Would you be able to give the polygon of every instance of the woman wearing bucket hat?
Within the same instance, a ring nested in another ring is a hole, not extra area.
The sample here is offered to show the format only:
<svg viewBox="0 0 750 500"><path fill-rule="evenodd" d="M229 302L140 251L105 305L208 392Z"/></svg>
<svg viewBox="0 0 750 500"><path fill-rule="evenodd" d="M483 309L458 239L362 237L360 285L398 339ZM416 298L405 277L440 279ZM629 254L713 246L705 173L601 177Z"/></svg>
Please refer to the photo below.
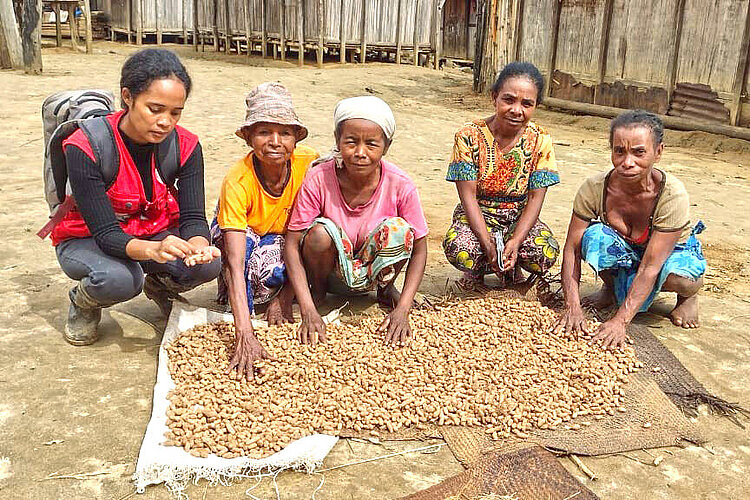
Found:
<svg viewBox="0 0 750 500"><path fill-rule="evenodd" d="M288 218L309 164L319 156L312 148L296 144L309 134L295 113L290 93L280 83L266 82L253 89L246 97L246 119L235 134L245 140L252 150L230 169L222 184L216 216L211 226L212 239L225 257L219 281L218 301L225 304L229 302L234 316L237 339L236 348L229 367L250 379L253 374L253 362L269 356L254 335L251 319L257 305L267 304L265 318L272 325L292 320L292 300L294 296L292 288L286 285L286 273L282 255Z"/></svg>
<svg viewBox="0 0 750 500"><path fill-rule="evenodd" d="M302 186L289 222L285 259L288 265L289 279L294 287L302 317L298 335L301 343L325 341L325 326L316 308L328 292L351 294L366 293L376 287L379 301L392 309L379 328L387 342L403 343L410 335L408 316L424 272L427 254L426 236L428 229L416 187L409 177L395 165L383 159L391 143L395 129L395 121L391 110L385 102L375 96L362 96L342 100L337 104L334 114L336 146L332 155L313 168ZM394 280L405 266L406 270L402 292L396 290Z"/></svg>

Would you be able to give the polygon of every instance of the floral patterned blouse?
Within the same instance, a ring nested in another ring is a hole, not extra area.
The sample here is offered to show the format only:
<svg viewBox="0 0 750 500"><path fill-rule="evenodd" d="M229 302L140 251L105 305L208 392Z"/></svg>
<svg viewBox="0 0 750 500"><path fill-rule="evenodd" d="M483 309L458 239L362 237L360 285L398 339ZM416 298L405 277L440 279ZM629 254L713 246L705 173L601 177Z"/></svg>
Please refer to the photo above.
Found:
<svg viewBox="0 0 750 500"><path fill-rule="evenodd" d="M477 190L477 199L480 205L489 208L520 208L524 206L530 189L546 188L560 182L551 136L541 127L532 122L528 123L520 139L509 152L503 154L500 147L483 118L464 125L456 134L454 146L446 177L447 181L478 181Z"/></svg>

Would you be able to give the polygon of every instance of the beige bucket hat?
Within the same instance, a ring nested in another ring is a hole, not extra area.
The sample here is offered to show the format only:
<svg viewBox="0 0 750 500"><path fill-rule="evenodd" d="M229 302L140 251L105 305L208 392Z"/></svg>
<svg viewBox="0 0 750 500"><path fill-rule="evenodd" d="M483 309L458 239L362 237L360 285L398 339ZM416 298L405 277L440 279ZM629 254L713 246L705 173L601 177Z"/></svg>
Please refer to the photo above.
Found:
<svg viewBox="0 0 750 500"><path fill-rule="evenodd" d="M293 107L291 94L282 84L274 82L266 82L259 85L246 95L246 114L245 121L235 132L238 137L245 139L244 129L260 122L297 126L297 140L301 141L307 137L309 131L300 121Z"/></svg>

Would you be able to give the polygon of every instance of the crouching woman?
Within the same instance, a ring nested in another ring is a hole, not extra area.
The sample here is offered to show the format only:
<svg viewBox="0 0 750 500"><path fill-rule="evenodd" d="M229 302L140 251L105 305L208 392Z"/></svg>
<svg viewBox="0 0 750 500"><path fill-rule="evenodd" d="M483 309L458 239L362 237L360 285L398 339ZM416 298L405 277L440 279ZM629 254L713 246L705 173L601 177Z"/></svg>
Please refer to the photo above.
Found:
<svg viewBox="0 0 750 500"><path fill-rule="evenodd" d="M326 328L317 308L328 292L343 294L360 294L376 288L378 300L392 309L379 328L385 335L386 342L405 342L411 333L408 318L416 293L424 274L427 254L426 236L428 229L415 185L407 175L395 165L383 159L391 143L395 129L395 121L391 110L385 102L373 96L348 98L337 104L334 114L336 147L331 158L313 167L302 185L289 223L285 255L290 281L294 287L302 317L302 324L299 329L299 339L302 343L326 341ZM407 263L403 289L400 293L394 286L395 279Z"/></svg>
<svg viewBox="0 0 750 500"><path fill-rule="evenodd" d="M265 305L265 318L270 325L292 320L293 288L288 285L283 256L286 228L291 209L309 166L318 156L315 149L297 144L309 134L296 115L289 92L281 84L269 82L260 85L249 93L246 99L246 120L236 132L252 150L228 171L222 185L216 218L211 225L212 237L224 256L224 267L219 280L218 303L230 304L234 317L236 333L236 347L229 366L248 378L253 378L253 361L269 356L254 334L251 318L259 305Z"/></svg>
<svg viewBox="0 0 750 500"><path fill-rule="evenodd" d="M611 122L610 138L612 169L589 177L579 189L575 198L564 250L562 277L566 308L557 325L557 331L583 331L586 325L579 294L582 260L586 261L603 280L604 284L598 293L584 300L585 304L601 309L618 303L617 313L598 328L594 338L607 347L616 347L625 344L626 328L636 314L647 310L659 291L676 293L676 304L670 315L673 324L687 329L699 327L697 292L702 287L706 264L697 236L703 229L702 222L691 225L689 196L684 186L675 176L655 167L663 152L663 124L657 116L644 111L636 110L623 113Z"/></svg>
<svg viewBox="0 0 750 500"><path fill-rule="evenodd" d="M70 305L64 336L65 340L74 345L86 345L95 342L102 309L135 297L143 291L167 316L177 295L216 278L220 270L219 250L209 245L209 230L205 215L203 164L201 148L196 136L178 125L191 85L190 77L176 55L166 50L148 49L134 53L123 65L120 83L123 109L106 117L119 158L119 168L111 185L105 178L86 135L80 129L66 139L63 144L72 194L76 205L53 230L52 239L61 268L71 278L79 283L69 291ZM155 150L172 134L176 134L180 152L179 165L173 178L155 157Z"/></svg>

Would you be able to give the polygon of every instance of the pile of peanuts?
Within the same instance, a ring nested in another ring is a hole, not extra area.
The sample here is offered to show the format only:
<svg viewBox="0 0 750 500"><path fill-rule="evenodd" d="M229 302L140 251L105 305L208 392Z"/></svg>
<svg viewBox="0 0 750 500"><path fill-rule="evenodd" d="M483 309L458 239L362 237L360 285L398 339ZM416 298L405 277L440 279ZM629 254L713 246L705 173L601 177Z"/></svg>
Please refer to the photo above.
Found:
<svg viewBox="0 0 750 500"><path fill-rule="evenodd" d="M426 428L429 424L483 427L494 440L514 435L524 439L532 429L553 429L583 414L597 420L622 409L623 385L640 366L631 347L608 352L585 338L550 333L557 314L539 303L509 298L483 298L445 305L434 311L411 312L412 340L405 346L385 345L376 330L383 317L367 317L356 323L342 323L328 326L328 342L315 347L298 344L295 324L255 331L260 341L275 359L259 362L264 373L251 382L226 371L234 345L234 325L224 323L199 326L183 333L167 347L170 371L176 386L169 396L167 445L181 446L195 456L206 457L210 452L229 459L240 456L259 458L275 453L297 438L317 432L335 434L346 428L375 436L409 427Z"/></svg>

